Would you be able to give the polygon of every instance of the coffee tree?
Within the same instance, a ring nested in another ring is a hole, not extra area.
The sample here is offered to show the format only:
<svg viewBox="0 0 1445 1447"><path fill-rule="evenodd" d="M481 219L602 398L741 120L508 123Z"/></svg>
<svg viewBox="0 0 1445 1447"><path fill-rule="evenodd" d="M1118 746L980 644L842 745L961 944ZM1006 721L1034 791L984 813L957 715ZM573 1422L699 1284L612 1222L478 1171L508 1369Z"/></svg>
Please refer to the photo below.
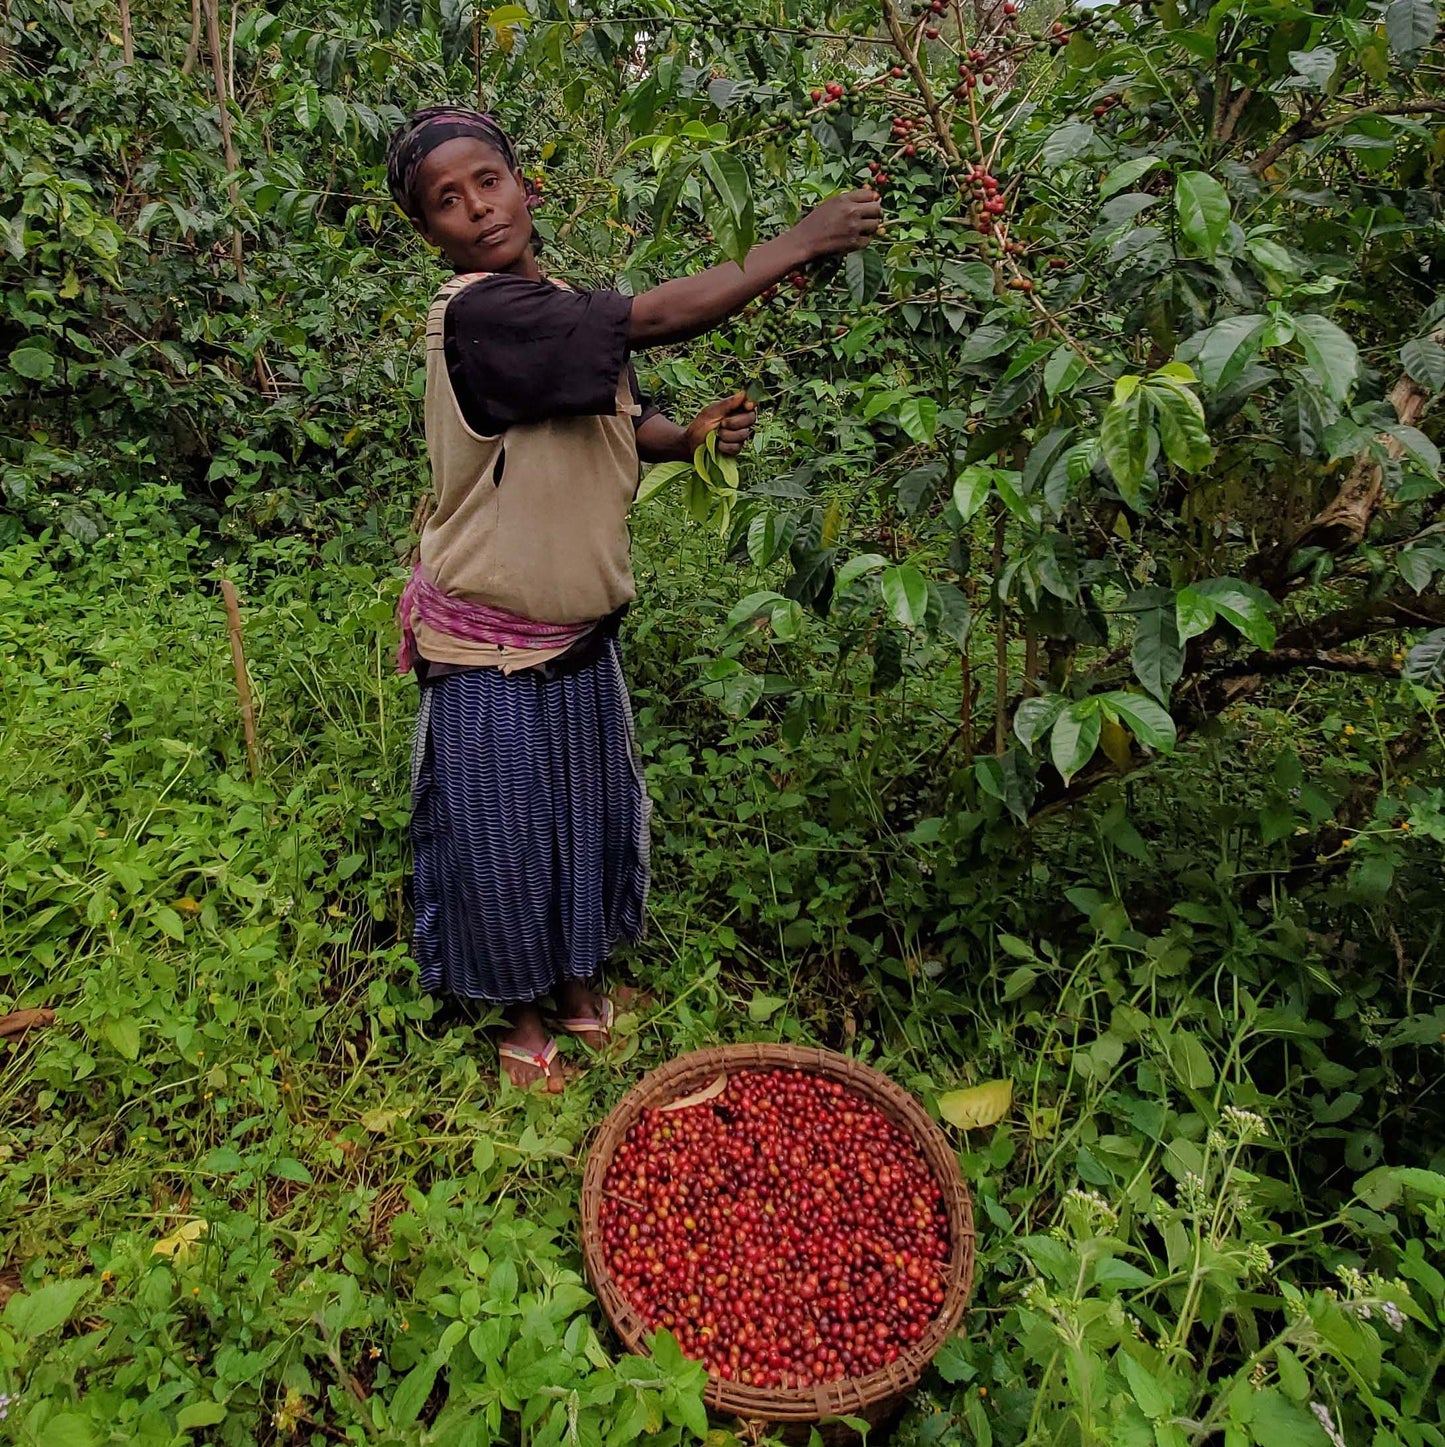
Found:
<svg viewBox="0 0 1445 1447"><path fill-rule="evenodd" d="M608 221L636 239L623 273L636 285L678 266L735 258L821 193L867 181L886 197L886 237L833 274L792 275L751 313L728 360L781 410L761 456L739 476L708 457L653 473L647 494L680 482L695 517L716 519L739 556L780 572L776 586L741 597L712 679L735 712L753 708L789 642L830 624L871 659L876 687L896 682L903 649L959 672L960 746L980 787L1022 818L1128 768L1271 678L1303 668L1375 672L1438 683L1443 668L1439 450L1419 424L1445 381L1445 316L1430 269L1441 256L1438 14L1427 0L1299 6L1130 5L1064 12L1004 2L835 7L615 3L570 12L442 6L436 23L483 95L540 136L527 82L587 62L593 74L561 87L563 103L581 108L605 88L617 150ZM1374 640L1425 631L1407 659ZM581 240L576 212L553 224L560 244Z"/></svg>

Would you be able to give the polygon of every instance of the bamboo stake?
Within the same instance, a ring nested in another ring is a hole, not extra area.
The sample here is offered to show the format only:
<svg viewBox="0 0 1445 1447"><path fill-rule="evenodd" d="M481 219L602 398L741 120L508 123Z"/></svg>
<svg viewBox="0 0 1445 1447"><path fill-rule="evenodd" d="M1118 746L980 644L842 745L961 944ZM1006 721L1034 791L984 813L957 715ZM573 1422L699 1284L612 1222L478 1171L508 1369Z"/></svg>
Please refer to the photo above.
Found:
<svg viewBox="0 0 1445 1447"><path fill-rule="evenodd" d="M235 681L240 707L250 774L253 780L259 777L259 760L254 707L250 688L242 635L239 599L236 588L230 579L222 577L221 588L228 620L228 629Z"/></svg>
<svg viewBox="0 0 1445 1447"><path fill-rule="evenodd" d="M119 15L124 63L129 66L134 63L135 55L130 0L119 0Z"/></svg>

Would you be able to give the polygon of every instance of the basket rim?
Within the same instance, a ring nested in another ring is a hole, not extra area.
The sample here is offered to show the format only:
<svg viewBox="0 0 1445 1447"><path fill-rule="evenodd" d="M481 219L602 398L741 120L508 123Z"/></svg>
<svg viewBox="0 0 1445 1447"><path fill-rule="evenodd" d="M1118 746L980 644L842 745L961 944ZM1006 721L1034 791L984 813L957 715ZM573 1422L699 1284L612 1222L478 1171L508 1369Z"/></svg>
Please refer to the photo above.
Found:
<svg viewBox="0 0 1445 1447"><path fill-rule="evenodd" d="M608 1320L630 1352L646 1357L645 1329L638 1314L613 1279L601 1246L600 1219L603 1179L617 1147L643 1111L684 1095L712 1073L743 1069L800 1069L840 1081L879 1107L907 1133L943 1192L950 1230L950 1254L944 1277L945 1299L920 1340L902 1347L896 1360L862 1377L846 1378L808 1388L761 1388L709 1376L704 1398L708 1405L740 1416L777 1421L808 1422L857 1414L911 1391L943 1344L957 1331L971 1294L977 1250L971 1198L959 1171L955 1150L919 1101L877 1068L829 1049L765 1042L753 1042L704 1048L675 1057L638 1080L604 1118L588 1148L581 1198L581 1236L586 1274Z"/></svg>

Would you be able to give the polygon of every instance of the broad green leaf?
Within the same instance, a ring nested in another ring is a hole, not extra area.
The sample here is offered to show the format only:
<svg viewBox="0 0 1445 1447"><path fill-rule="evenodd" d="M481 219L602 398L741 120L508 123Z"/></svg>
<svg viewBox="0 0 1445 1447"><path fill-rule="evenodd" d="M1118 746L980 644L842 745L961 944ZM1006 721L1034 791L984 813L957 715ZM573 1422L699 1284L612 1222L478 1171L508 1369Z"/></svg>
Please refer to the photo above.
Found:
<svg viewBox="0 0 1445 1447"><path fill-rule="evenodd" d="M1173 1411L1172 1396L1153 1371L1139 1362L1124 1349L1117 1357L1134 1399L1145 1416L1152 1422Z"/></svg>
<svg viewBox="0 0 1445 1447"><path fill-rule="evenodd" d="M695 476L694 465L690 462L675 461L650 467L641 483L636 498L638 504L646 502L672 483L683 477Z"/></svg>
<svg viewBox="0 0 1445 1447"><path fill-rule="evenodd" d="M884 274L884 263L881 251L875 248L868 248L861 251L848 253L844 260L844 276L851 297L855 305L862 306L873 300L880 288Z"/></svg>
<svg viewBox="0 0 1445 1447"><path fill-rule="evenodd" d="M928 623L930 629L953 641L959 649L965 649L971 626L971 616L966 597L960 589L951 584L929 582L930 601Z"/></svg>
<svg viewBox="0 0 1445 1447"><path fill-rule="evenodd" d="M955 482L953 493L953 503L963 523L967 523L985 503L993 487L994 474L992 469L982 465L973 465L962 470Z"/></svg>
<svg viewBox="0 0 1445 1447"><path fill-rule="evenodd" d="M1179 1031L1169 1037L1168 1048L1171 1063L1176 1073L1186 1088L1196 1090L1206 1089L1215 1083L1216 1073L1213 1062L1207 1050L1197 1037L1187 1031Z"/></svg>
<svg viewBox="0 0 1445 1447"><path fill-rule="evenodd" d="M760 590L746 596L734 605L727 616L727 628L733 629L756 618L762 612L770 609L775 603L786 601L781 593L771 590Z"/></svg>
<svg viewBox="0 0 1445 1447"><path fill-rule="evenodd" d="M936 432L938 416L938 404L930 397L909 397L898 406L897 415L900 426L915 443L926 444L932 441Z"/></svg>
<svg viewBox="0 0 1445 1447"><path fill-rule="evenodd" d="M748 1003L748 1018L756 1023L764 1022L788 1003L785 999L756 990ZM725 1087L727 1077L723 1076L722 1080Z"/></svg>
<svg viewBox="0 0 1445 1447"><path fill-rule="evenodd" d="M840 593L858 578L866 574L888 566L890 560L882 555L873 553L855 555L847 560L837 571L834 588Z"/></svg>
<svg viewBox="0 0 1445 1447"><path fill-rule="evenodd" d="M888 568L882 575L880 582L883 596L894 618L904 627L911 630L921 627L925 621L928 602L928 582L917 568L906 564Z"/></svg>
<svg viewBox="0 0 1445 1447"><path fill-rule="evenodd" d="M1012 1106L1013 1096L1012 1080L1003 1079L984 1083L977 1086L941 1094L937 1100L940 1115L945 1121L962 1130L982 1129L995 1124L1007 1115Z"/></svg>
<svg viewBox="0 0 1445 1447"><path fill-rule="evenodd" d="M31 1291L18 1293L9 1299L3 1315L4 1324L23 1341L33 1341L66 1323L89 1290L89 1283L82 1279L49 1282Z"/></svg>
<svg viewBox="0 0 1445 1447"><path fill-rule="evenodd" d="M791 544L797 530L797 520L792 514L769 511L756 516L750 523L747 536L747 547L750 558L757 567L766 567L778 558Z"/></svg>
<svg viewBox="0 0 1445 1447"><path fill-rule="evenodd" d="M1202 404L1194 393L1186 387L1152 383L1147 386L1148 397L1153 406L1162 449L1169 461L1184 471L1192 473L1203 469L1213 458L1213 449L1207 432Z"/></svg>
<svg viewBox="0 0 1445 1447"><path fill-rule="evenodd" d="M1144 397L1139 390L1125 390L1121 399L1118 393L1105 412L1100 429L1100 443L1103 457L1124 500L1137 511L1141 509L1142 499L1141 488L1146 475L1149 444L1149 431L1144 414Z"/></svg>
<svg viewBox="0 0 1445 1447"><path fill-rule="evenodd" d="M942 459L936 458L910 469L899 477L896 488L900 508L908 516L915 516L945 474L946 468Z"/></svg>
<svg viewBox="0 0 1445 1447"><path fill-rule="evenodd" d="M1445 689L1445 629L1437 629L1412 646L1407 655L1402 674L1407 681L1435 689Z"/></svg>
<svg viewBox="0 0 1445 1447"><path fill-rule="evenodd" d="M322 96L320 102L321 110L334 134L339 138L344 139L348 130L348 115L345 103L338 95L328 93Z"/></svg>
<svg viewBox="0 0 1445 1447"><path fill-rule="evenodd" d="M177 1417L177 1428L183 1431L187 1431L202 1427L217 1425L226 1419L227 1413L226 1404L216 1401L201 1400L182 1408Z"/></svg>
<svg viewBox="0 0 1445 1447"><path fill-rule="evenodd" d="M1189 339L1190 354L1198 359L1200 377L1211 390L1227 391L1249 363L1259 353L1269 319L1259 313L1227 318Z"/></svg>
<svg viewBox="0 0 1445 1447"><path fill-rule="evenodd" d="M1425 590L1437 572L1445 570L1445 546L1424 542L1403 549L1396 555L1396 563L1402 577L1417 594Z"/></svg>
<svg viewBox="0 0 1445 1447"><path fill-rule="evenodd" d="M45 1423L39 1437L33 1440L44 1443L44 1447L95 1447L100 1440L97 1430L90 1419L74 1412L63 1412L49 1418Z"/></svg>
<svg viewBox="0 0 1445 1447"><path fill-rule="evenodd" d="M668 1331L663 1329L656 1332L650 1343L651 1354L659 1367L670 1376L684 1371L687 1361L675 1337Z"/></svg>
<svg viewBox="0 0 1445 1447"><path fill-rule="evenodd" d="M1231 624L1258 648L1266 650L1274 646L1275 628L1270 616L1276 605L1270 595L1253 586L1234 578L1217 578L1198 582L1181 591L1180 598L1187 592L1195 599L1203 599L1215 614ZM1191 637L1196 635L1185 633L1181 622L1181 635Z"/></svg>
<svg viewBox="0 0 1445 1447"><path fill-rule="evenodd" d="M710 188L708 194L717 204L704 204L714 234L725 256L742 266L755 240L755 220L753 199L747 171L740 158L732 151L713 150L703 153L701 167Z"/></svg>
<svg viewBox="0 0 1445 1447"><path fill-rule="evenodd" d="M1127 725L1140 743L1158 752L1173 752L1177 739L1177 731L1171 716L1157 701L1145 695L1114 691L1102 697L1100 705Z"/></svg>
<svg viewBox="0 0 1445 1447"><path fill-rule="evenodd" d="M21 376L33 381L46 381L55 371L56 360L54 354L48 350L34 345L22 345L9 352L8 362L11 369Z"/></svg>
<svg viewBox="0 0 1445 1447"><path fill-rule="evenodd" d="M299 90L294 101L293 112L297 121L305 131L313 131L321 115L320 97L317 88L313 85L306 85Z"/></svg>
<svg viewBox="0 0 1445 1447"><path fill-rule="evenodd" d="M1021 334L1015 330L996 324L991 323L976 328L969 336L958 359L964 365L986 360L1008 349L1021 339Z"/></svg>
<svg viewBox="0 0 1445 1447"><path fill-rule="evenodd" d="M1089 123L1073 121L1058 126L1045 138L1041 151L1041 159L1046 167L1054 168L1088 154L1093 148L1095 140L1095 130Z"/></svg>
<svg viewBox="0 0 1445 1447"><path fill-rule="evenodd" d="M1418 338L1405 343L1401 350L1401 361L1406 371L1413 380L1434 392L1445 391L1445 346L1429 338Z"/></svg>
<svg viewBox="0 0 1445 1447"><path fill-rule="evenodd" d="M1386 35L1392 53L1413 65L1419 54L1431 45L1440 21L1439 10L1434 0L1391 0L1384 12Z"/></svg>
<svg viewBox="0 0 1445 1447"><path fill-rule="evenodd" d="M1099 192L1100 201L1117 193L1129 190L1145 173L1162 164L1160 158L1153 156L1142 156L1124 162L1110 171L1100 185Z"/></svg>
<svg viewBox="0 0 1445 1447"><path fill-rule="evenodd" d="M433 1358L428 1357L413 1367L403 1378L393 1394L390 1405L390 1425L394 1428L405 1428L415 1422L434 1386L439 1366Z"/></svg>
<svg viewBox="0 0 1445 1447"><path fill-rule="evenodd" d="M1067 392L1083 376L1087 368L1086 360L1072 347L1062 344L1052 353L1044 367L1044 383L1047 396L1052 402L1060 393Z"/></svg>
<svg viewBox="0 0 1445 1447"><path fill-rule="evenodd" d="M1327 90L1338 66L1337 52L1329 46L1320 46L1308 51L1290 51L1288 57L1292 68L1300 75L1310 81L1313 88L1322 91Z"/></svg>
<svg viewBox="0 0 1445 1447"><path fill-rule="evenodd" d="M1293 317L1295 334L1302 347L1311 368L1325 393L1336 401L1343 401L1358 372L1358 354L1353 340L1333 322L1320 314L1304 314Z"/></svg>
<svg viewBox="0 0 1445 1447"><path fill-rule="evenodd" d="M1206 172L1186 171L1179 175L1176 184L1176 208L1181 233L1196 251L1212 260L1227 232L1230 220L1230 204L1227 192L1220 182Z"/></svg>
<svg viewBox="0 0 1445 1447"><path fill-rule="evenodd" d="M1050 740L1051 759L1066 784L1079 772L1094 754L1100 737L1102 722L1096 698L1085 698L1074 703L1060 713L1054 725Z"/></svg>
<svg viewBox="0 0 1445 1447"><path fill-rule="evenodd" d="M1047 733L1068 701L1060 695L1030 697L1020 702L1014 714L1014 733L1031 753L1035 742Z"/></svg>
<svg viewBox="0 0 1445 1447"><path fill-rule="evenodd" d="M1151 587L1138 590L1127 600L1126 606L1138 610L1136 631L1131 653L1131 661L1136 675L1144 686L1160 702L1167 703L1182 672L1184 652L1180 637L1174 595L1169 589Z"/></svg>

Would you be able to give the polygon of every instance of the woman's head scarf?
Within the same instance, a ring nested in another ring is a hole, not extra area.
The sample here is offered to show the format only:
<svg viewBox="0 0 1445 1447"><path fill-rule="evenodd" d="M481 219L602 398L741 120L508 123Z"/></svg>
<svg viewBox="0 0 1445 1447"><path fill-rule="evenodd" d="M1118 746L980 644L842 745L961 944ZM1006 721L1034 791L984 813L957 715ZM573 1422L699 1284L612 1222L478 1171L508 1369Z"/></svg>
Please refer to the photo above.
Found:
<svg viewBox="0 0 1445 1447"><path fill-rule="evenodd" d="M447 141L463 137L478 139L498 152L510 171L519 169L513 142L490 115L466 107L432 106L417 111L393 135L388 148L387 177L389 190L398 207L414 221L420 219L420 209L414 195L416 178L422 163L430 152ZM535 182L528 178L524 181L529 211L540 204L541 196Z"/></svg>

